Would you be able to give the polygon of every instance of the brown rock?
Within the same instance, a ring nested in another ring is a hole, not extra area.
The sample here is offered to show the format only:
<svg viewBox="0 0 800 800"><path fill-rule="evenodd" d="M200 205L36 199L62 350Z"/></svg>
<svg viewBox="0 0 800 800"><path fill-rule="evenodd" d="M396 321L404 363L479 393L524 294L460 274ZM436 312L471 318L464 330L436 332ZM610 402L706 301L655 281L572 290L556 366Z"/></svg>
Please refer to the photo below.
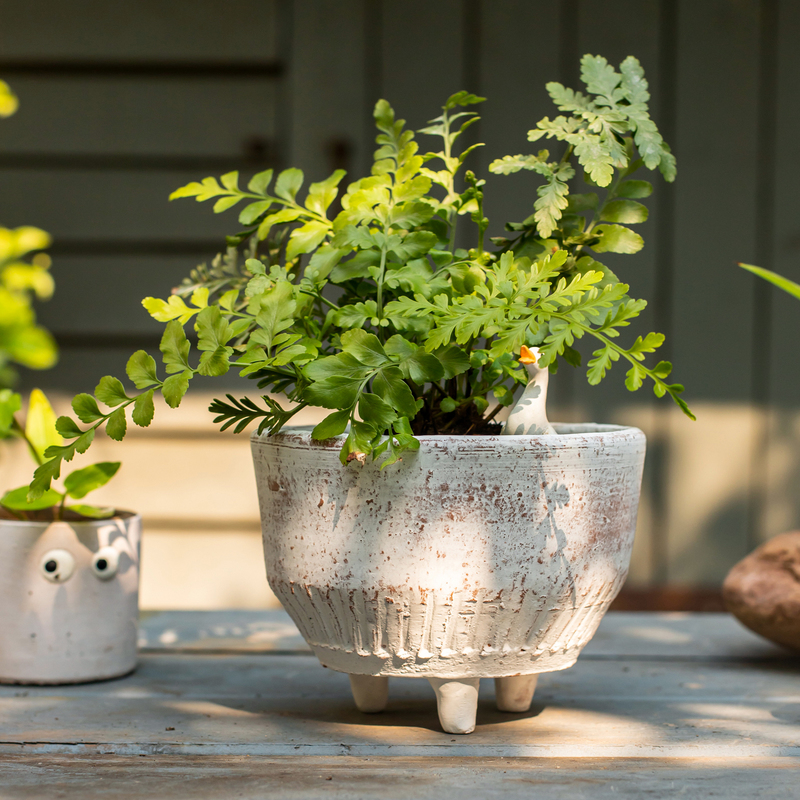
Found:
<svg viewBox="0 0 800 800"><path fill-rule="evenodd" d="M762 545L732 568L723 585L723 599L728 610L746 626L762 636L788 648L800 651L800 531L778 535Z"/></svg>

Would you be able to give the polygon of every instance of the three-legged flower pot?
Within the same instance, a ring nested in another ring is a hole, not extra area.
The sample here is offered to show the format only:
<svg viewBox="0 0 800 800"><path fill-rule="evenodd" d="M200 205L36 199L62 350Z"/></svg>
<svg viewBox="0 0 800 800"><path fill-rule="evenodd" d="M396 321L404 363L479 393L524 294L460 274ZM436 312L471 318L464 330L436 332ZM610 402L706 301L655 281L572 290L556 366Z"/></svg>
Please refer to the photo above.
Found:
<svg viewBox="0 0 800 800"><path fill-rule="evenodd" d="M363 712L380 712L387 702L389 676L428 678L436 692L441 726L450 733L470 733L475 726L479 678L494 678L499 709L521 713L530 707L537 674L567 668L576 661L626 577L633 542L646 440L640 430L607 425L556 425L557 436L422 436L420 449L381 471L375 463L340 465L340 440L313 442L307 429L253 437L252 443L262 518L267 574L272 588L323 665L349 674L355 702Z"/></svg>
<svg viewBox="0 0 800 800"><path fill-rule="evenodd" d="M140 516L121 512L116 518L96 520L41 522L0 518L0 682L42 684L75 683L116 677L129 673L136 667L137 653Z"/></svg>

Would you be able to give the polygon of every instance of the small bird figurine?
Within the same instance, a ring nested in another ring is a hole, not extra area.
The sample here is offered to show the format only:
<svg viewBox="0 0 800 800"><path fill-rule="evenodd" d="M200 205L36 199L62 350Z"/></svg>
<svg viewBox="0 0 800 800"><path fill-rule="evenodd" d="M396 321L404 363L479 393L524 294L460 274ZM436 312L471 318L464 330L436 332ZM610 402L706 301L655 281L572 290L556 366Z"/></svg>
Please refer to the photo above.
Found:
<svg viewBox="0 0 800 800"><path fill-rule="evenodd" d="M549 372L547 368L541 369L537 366L539 358L539 348L529 348L523 344L520 351L519 362L524 364L529 376L529 381L521 397L512 409L501 433L505 435L555 435L556 432L547 419L546 404Z"/></svg>

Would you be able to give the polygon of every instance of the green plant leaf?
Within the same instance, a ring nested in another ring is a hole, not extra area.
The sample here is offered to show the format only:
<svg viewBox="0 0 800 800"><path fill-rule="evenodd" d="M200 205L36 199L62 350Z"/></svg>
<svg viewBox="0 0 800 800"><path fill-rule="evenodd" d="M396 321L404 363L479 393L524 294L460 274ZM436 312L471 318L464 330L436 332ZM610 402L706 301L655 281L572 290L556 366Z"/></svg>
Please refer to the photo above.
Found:
<svg viewBox="0 0 800 800"><path fill-rule="evenodd" d="M274 188L275 194L279 197L289 201L294 201L298 192L302 185L304 178L303 172L295 167L282 171L279 175Z"/></svg>
<svg viewBox="0 0 800 800"><path fill-rule="evenodd" d="M86 393L82 393L75 396L72 401L72 408L82 423L92 423L102 418L106 415L99 410L97 403L94 397ZM51 442L51 444L61 444L60 436L58 441Z"/></svg>
<svg viewBox="0 0 800 800"><path fill-rule="evenodd" d="M266 193L273 176L273 169L268 169L253 176L248 184L248 189L255 194L264 195Z"/></svg>
<svg viewBox="0 0 800 800"><path fill-rule="evenodd" d="M484 102L486 98L475 95L464 90L462 90L450 96L443 107L444 110L449 110L459 106L467 106Z"/></svg>
<svg viewBox="0 0 800 800"><path fill-rule="evenodd" d="M129 400L125 392L124 387L120 381L112 376L103 376L95 389L95 397L101 402L110 407L114 407Z"/></svg>
<svg viewBox="0 0 800 800"><path fill-rule="evenodd" d="M240 224L248 226L254 224L256 220L264 214L273 206L273 200L266 200L252 203L248 205L240 212L239 219Z"/></svg>
<svg viewBox="0 0 800 800"><path fill-rule="evenodd" d="M63 495L59 492L53 489L49 489L35 500L29 502L27 499L29 488L27 485L6 492L0 499L0 505L6 508L16 511L32 511L50 508L57 505L61 502Z"/></svg>
<svg viewBox="0 0 800 800"><path fill-rule="evenodd" d="M223 197L216 202L213 208L214 213L221 213L233 207L243 199L241 196L234 196L232 197Z"/></svg>
<svg viewBox="0 0 800 800"><path fill-rule="evenodd" d="M171 321L166 325L160 344L160 348L167 373L171 374L191 369L188 360L190 345L181 323L177 321Z"/></svg>
<svg viewBox="0 0 800 800"><path fill-rule="evenodd" d="M598 195L595 193L583 193L579 194L573 193L568 196L568 204L565 210L567 214L577 214L586 211L593 211L597 208L598 202Z"/></svg>
<svg viewBox="0 0 800 800"><path fill-rule="evenodd" d="M112 413L108 418L106 424L106 432L109 437L117 441L123 440L127 429L127 425L125 408L119 408Z"/></svg>
<svg viewBox="0 0 800 800"><path fill-rule="evenodd" d="M143 389L154 384L159 383L157 372L156 363L153 357L143 350L139 350L134 353L127 362L126 373L129 378L137 389Z"/></svg>
<svg viewBox="0 0 800 800"><path fill-rule="evenodd" d="M267 238L271 229L274 225L292 222L298 219L301 215L302 211L298 209L288 208L267 216L261 223L258 229L257 235L260 241Z"/></svg>
<svg viewBox="0 0 800 800"><path fill-rule="evenodd" d="M395 362L405 377L410 378L415 384L422 385L427 382L433 382L441 380L444 376L445 372L443 365L435 355L427 353L423 348L407 340L398 334L390 338L385 345L385 351Z"/></svg>
<svg viewBox="0 0 800 800"><path fill-rule="evenodd" d="M40 459L44 459L44 453L50 445L62 445L63 441L56 428L56 415L43 392L38 389L33 389L30 394L25 427L25 435L37 453Z"/></svg>
<svg viewBox="0 0 800 800"><path fill-rule="evenodd" d="M219 184L215 178L211 177L206 177L200 182L192 182L172 192L169 197L170 201L181 198L191 197L195 197L198 203L218 196L224 194L229 194Z"/></svg>
<svg viewBox="0 0 800 800"><path fill-rule="evenodd" d="M182 298L173 294L165 301L157 298L149 297L142 300L142 304L151 316L159 322L167 322L171 320L178 320L182 325L188 321L197 313L198 309L192 309L187 306Z"/></svg>
<svg viewBox="0 0 800 800"><path fill-rule="evenodd" d="M100 507L84 504L71 504L64 507L75 513L89 518L98 519L104 519L114 516L115 512L114 508L105 507Z"/></svg>
<svg viewBox="0 0 800 800"><path fill-rule="evenodd" d="M398 367L390 366L382 369L374 378L372 388L374 393L382 399L401 416L412 418L416 415L418 409L416 401L410 389L403 379L402 373Z"/></svg>
<svg viewBox="0 0 800 800"><path fill-rule="evenodd" d="M645 198L651 195L653 190L653 186L650 182L642 180L627 180L621 182L617 188L617 195L624 198Z"/></svg>
<svg viewBox="0 0 800 800"><path fill-rule="evenodd" d="M435 234L425 231L421 231L408 234L403 238L402 242L395 245L391 248L401 262L406 262L424 255L437 244L438 238Z"/></svg>
<svg viewBox="0 0 800 800"><path fill-rule="evenodd" d="M72 472L65 477L64 484L66 494L73 499L81 499L91 492L107 483L117 472L121 466L120 462L100 462Z"/></svg>
<svg viewBox="0 0 800 800"><path fill-rule="evenodd" d="M363 365L370 367L379 367L386 364L389 360L379 339L374 335L362 330L350 330L341 335L341 342L344 351L352 356Z"/></svg>
<svg viewBox="0 0 800 800"><path fill-rule="evenodd" d="M305 271L305 277L315 282L327 279L340 260L349 251L341 248L335 248L329 245L323 245L313 254Z"/></svg>
<svg viewBox="0 0 800 800"><path fill-rule="evenodd" d="M392 208L388 221L390 226L399 228L410 229L426 223L433 217L435 210L433 206L425 202L412 202L397 205Z"/></svg>
<svg viewBox="0 0 800 800"><path fill-rule="evenodd" d="M286 256L287 260L291 260L302 254L314 250L323 240L329 231L329 227L325 223L312 220L299 228L293 229L286 251Z"/></svg>
<svg viewBox="0 0 800 800"><path fill-rule="evenodd" d="M304 401L310 404L332 409L350 408L355 405L363 385L364 380L354 376L338 375L332 375L309 385L304 391L303 396Z"/></svg>
<svg viewBox="0 0 800 800"><path fill-rule="evenodd" d="M153 400L154 388L138 396L135 400L132 415L132 419L135 424L140 427L148 427L154 416L154 404Z"/></svg>
<svg viewBox="0 0 800 800"><path fill-rule="evenodd" d="M489 169L492 173L506 175L515 173L523 169L528 170L539 170L543 160L541 157L533 155L508 155L490 162ZM547 151L544 151L546 160L547 155Z"/></svg>
<svg viewBox="0 0 800 800"><path fill-rule="evenodd" d="M330 273L330 280L334 283L342 283L345 281L360 278L364 278L369 276L369 267L378 265L380 262L380 253L373 250L362 250L349 259L338 263Z"/></svg>
<svg viewBox="0 0 800 800"><path fill-rule="evenodd" d="M607 222L630 224L642 223L648 219L648 208L642 204L629 199L615 199L606 203L601 210L600 219Z"/></svg>
<svg viewBox="0 0 800 800"><path fill-rule="evenodd" d="M72 443L72 447L76 453L85 453L91 445L95 436L95 430L91 428L82 433L74 443ZM71 461L74 453L66 453L64 456L65 460ZM50 458L49 454L54 448L50 447L46 453L44 454Z"/></svg>
<svg viewBox="0 0 800 800"><path fill-rule="evenodd" d="M177 408L180 404L181 400L188 390L189 386L189 381L193 374L191 370L186 371L172 375L165 380L161 389L162 394L168 405L172 408Z"/></svg>
<svg viewBox="0 0 800 800"><path fill-rule="evenodd" d="M341 410L334 412L326 417L319 423L315 427L312 432L312 438L315 440L324 440L341 435L345 431L350 419L350 410Z"/></svg>
<svg viewBox="0 0 800 800"><path fill-rule="evenodd" d="M590 246L597 253L609 252L631 254L638 252L644 245L642 237L628 228L618 225L608 225L604 224L595 226L592 233L601 236L600 241Z"/></svg>
<svg viewBox="0 0 800 800"><path fill-rule="evenodd" d="M337 170L324 181L310 184L309 190L305 205L307 209L324 217L328 208L335 199L337 194L337 188L339 183L346 174L345 170Z"/></svg>
<svg viewBox="0 0 800 800"><path fill-rule="evenodd" d="M81 436L83 433L82 429L69 417L65 416L59 416L56 421L55 425L58 432L62 437L69 439Z"/></svg>
<svg viewBox="0 0 800 800"><path fill-rule="evenodd" d="M748 271L766 280L796 298L800 299L800 284L790 280L772 271L757 266L741 263L738 265Z"/></svg>
<svg viewBox="0 0 800 800"><path fill-rule="evenodd" d="M258 329L250 338L251 343L264 345L268 350L272 348L274 338L281 332L292 326L297 306L293 298L294 290L292 284L284 280L278 280L273 287L258 298L259 310L256 317Z"/></svg>
<svg viewBox="0 0 800 800"><path fill-rule="evenodd" d="M390 405L374 393L362 392L359 397L358 406L359 414L362 420L373 426L376 431L382 432L388 429L397 418L397 415L391 405Z"/></svg>
<svg viewBox="0 0 800 800"><path fill-rule="evenodd" d="M362 328L368 320L376 319L377 311L377 304L373 299L368 301L344 306L333 312L333 316L334 324L341 328L347 329L358 328Z"/></svg>
<svg viewBox="0 0 800 800"><path fill-rule="evenodd" d="M232 347L227 344L233 336L233 330L217 306L209 306L198 315L195 327L198 334L198 348L201 352L201 356L197 371L200 375L217 376L227 373L230 368L230 359L234 352Z"/></svg>
<svg viewBox="0 0 800 800"><path fill-rule="evenodd" d="M232 171L221 176L220 181L225 188L229 190L238 192L238 171Z"/></svg>
<svg viewBox="0 0 800 800"><path fill-rule="evenodd" d="M448 380L467 371L470 366L469 358L463 349L455 346L435 350L433 353L441 364L444 370L444 378Z"/></svg>
<svg viewBox="0 0 800 800"><path fill-rule="evenodd" d="M45 492L49 490L51 482L59 477L62 462L62 458L51 458L35 470L33 479L28 489L27 498L28 502L33 502L44 496Z"/></svg>

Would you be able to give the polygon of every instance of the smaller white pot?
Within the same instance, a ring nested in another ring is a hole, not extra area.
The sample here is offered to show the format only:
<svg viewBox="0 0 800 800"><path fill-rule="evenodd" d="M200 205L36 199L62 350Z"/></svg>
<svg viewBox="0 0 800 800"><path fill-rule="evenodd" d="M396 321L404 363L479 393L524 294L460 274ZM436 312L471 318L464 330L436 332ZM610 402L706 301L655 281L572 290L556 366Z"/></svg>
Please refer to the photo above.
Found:
<svg viewBox="0 0 800 800"><path fill-rule="evenodd" d="M74 683L118 677L135 669L137 657L139 561L141 517L128 512L110 519L74 522L0 521L0 682L42 684Z"/></svg>

